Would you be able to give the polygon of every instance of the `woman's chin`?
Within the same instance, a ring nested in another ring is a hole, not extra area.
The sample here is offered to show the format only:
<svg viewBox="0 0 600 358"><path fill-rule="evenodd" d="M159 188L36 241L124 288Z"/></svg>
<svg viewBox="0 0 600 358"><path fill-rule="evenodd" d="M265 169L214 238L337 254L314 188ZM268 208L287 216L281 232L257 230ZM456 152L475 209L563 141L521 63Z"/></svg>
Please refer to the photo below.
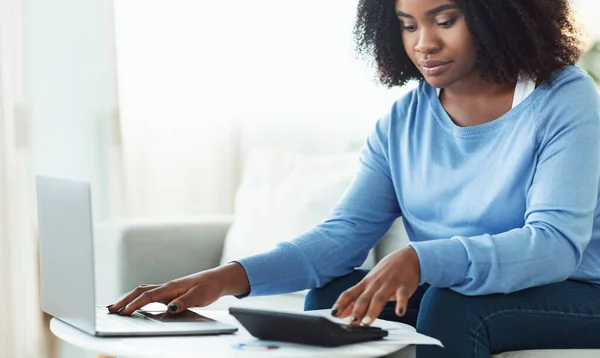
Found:
<svg viewBox="0 0 600 358"><path fill-rule="evenodd" d="M428 83L431 86L439 89L447 87L446 86L446 81L443 81L441 78L437 77L429 77L429 79L426 75L425 79Z"/></svg>

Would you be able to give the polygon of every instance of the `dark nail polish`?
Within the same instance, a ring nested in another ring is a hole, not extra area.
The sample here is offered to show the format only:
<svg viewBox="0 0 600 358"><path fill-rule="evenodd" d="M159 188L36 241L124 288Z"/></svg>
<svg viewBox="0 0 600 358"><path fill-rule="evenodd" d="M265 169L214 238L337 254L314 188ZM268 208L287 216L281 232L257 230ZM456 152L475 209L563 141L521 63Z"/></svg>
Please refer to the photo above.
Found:
<svg viewBox="0 0 600 358"><path fill-rule="evenodd" d="M170 306L168 307L170 311L174 312L178 310L178 306L175 304L170 304L172 305L168 305Z"/></svg>
<svg viewBox="0 0 600 358"><path fill-rule="evenodd" d="M332 316L336 316L338 312L338 310L339 309L336 308L332 309L331 314Z"/></svg>
<svg viewBox="0 0 600 358"><path fill-rule="evenodd" d="M106 306L107 309L112 307L114 304L111 304L109 305Z"/></svg>
<svg viewBox="0 0 600 358"><path fill-rule="evenodd" d="M120 313L125 310L126 307L123 307L117 311L118 314L122 314Z"/></svg>
<svg viewBox="0 0 600 358"><path fill-rule="evenodd" d="M400 315L401 315L405 312L404 311L402 307L400 309L399 307L399 311L398 309Z"/></svg>
<svg viewBox="0 0 600 358"><path fill-rule="evenodd" d="M356 322L358 320L357 317L353 316L349 318L351 319L350 320L354 322Z"/></svg>

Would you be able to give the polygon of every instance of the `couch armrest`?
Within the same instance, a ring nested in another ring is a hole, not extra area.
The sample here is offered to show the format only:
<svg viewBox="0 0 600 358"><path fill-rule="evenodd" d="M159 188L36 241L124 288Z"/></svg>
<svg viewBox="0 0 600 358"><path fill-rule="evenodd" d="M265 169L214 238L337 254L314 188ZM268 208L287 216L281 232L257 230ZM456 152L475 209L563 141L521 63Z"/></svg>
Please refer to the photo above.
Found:
<svg viewBox="0 0 600 358"><path fill-rule="evenodd" d="M141 284L163 283L176 278L218 266L222 253L224 240L233 218L227 215L211 216L172 220L130 220L100 225L95 230L97 301L100 305L107 301L111 301Z"/></svg>

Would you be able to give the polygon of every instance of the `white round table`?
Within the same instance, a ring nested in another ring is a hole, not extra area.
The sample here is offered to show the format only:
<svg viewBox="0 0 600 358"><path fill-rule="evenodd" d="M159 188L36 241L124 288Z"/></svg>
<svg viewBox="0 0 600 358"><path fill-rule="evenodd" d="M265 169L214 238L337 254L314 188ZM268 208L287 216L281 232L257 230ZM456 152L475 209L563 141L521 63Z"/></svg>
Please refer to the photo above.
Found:
<svg viewBox="0 0 600 358"><path fill-rule="evenodd" d="M400 323L378 320L372 324L389 330L389 336L382 340L331 348L309 346L289 343L260 341L252 336L241 326L237 320L226 311L195 310L201 314L219 321L229 323L239 327L239 331L233 334L210 336L135 337L114 338L96 337L83 332L55 318L50 321L50 328L54 335L63 340L81 348L111 357L128 358L140 357L147 358L169 358L200 357L223 358L308 357L343 357L356 358L385 356L398 351L393 357L401 357L405 355L399 351L419 338L413 327ZM330 310L314 311L310 314L328 315ZM279 348L272 348L273 344Z"/></svg>

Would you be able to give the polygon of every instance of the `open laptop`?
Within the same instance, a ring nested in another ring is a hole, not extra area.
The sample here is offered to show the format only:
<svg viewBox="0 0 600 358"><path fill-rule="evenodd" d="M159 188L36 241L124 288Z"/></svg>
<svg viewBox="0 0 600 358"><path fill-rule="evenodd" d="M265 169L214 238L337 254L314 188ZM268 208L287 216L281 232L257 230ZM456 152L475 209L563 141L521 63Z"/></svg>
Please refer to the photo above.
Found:
<svg viewBox="0 0 600 358"><path fill-rule="evenodd" d="M41 289L41 305L43 311L87 333L98 336L146 336L223 334L237 331L236 327L208 318L189 310L181 314L174 315L161 311L149 311L139 310L131 316L121 316L109 313L105 307L95 305L95 295L93 237L93 230L91 210L91 191L89 183L50 177L36 176L36 184L39 230L39 250Z"/></svg>

